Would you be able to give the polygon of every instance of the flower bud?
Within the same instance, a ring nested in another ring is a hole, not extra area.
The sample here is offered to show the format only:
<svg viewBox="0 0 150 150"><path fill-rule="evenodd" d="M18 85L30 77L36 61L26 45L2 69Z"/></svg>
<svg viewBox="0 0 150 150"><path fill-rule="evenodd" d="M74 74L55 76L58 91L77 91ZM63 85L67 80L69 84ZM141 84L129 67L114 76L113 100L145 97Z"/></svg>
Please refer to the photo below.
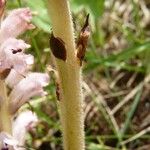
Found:
<svg viewBox="0 0 150 150"><path fill-rule="evenodd" d="M13 89L10 95L10 105L11 113L13 114L25 103L29 101L31 97L38 96L45 96L47 94L44 90L43 87L47 86L49 82L49 78L48 74L42 73L29 73L26 77L19 82Z"/></svg>
<svg viewBox="0 0 150 150"><path fill-rule="evenodd" d="M7 39L1 46L0 49L0 72L3 72L3 70L13 68L21 74L22 74L26 71L27 67L28 64L32 64L33 62L33 56L31 55L27 55L22 52L25 50L25 49L30 47L30 45L26 44L23 40L19 40L12 38Z"/></svg>
<svg viewBox="0 0 150 150"><path fill-rule="evenodd" d="M35 25L31 24L32 14L31 10L28 8L18 8L20 9L16 9L10 12L10 14L8 15L4 21L3 20L1 24L0 37L0 43L1 43L10 37L16 37L21 34L25 32L25 31L29 29L29 30L34 28L34 26Z"/></svg>
<svg viewBox="0 0 150 150"><path fill-rule="evenodd" d="M17 117L13 123L13 137L19 142L19 146L20 144L21 146L25 144L25 137L29 127L31 127L32 128L34 124L38 121L38 119L35 113L34 113L30 111L23 111L25 112L21 112Z"/></svg>
<svg viewBox="0 0 150 150"><path fill-rule="evenodd" d="M5 132L0 132L0 150L8 150L6 149L10 150L8 149L12 150L16 150L18 143L19 142L15 139L13 138L15 137L13 137L9 134Z"/></svg>

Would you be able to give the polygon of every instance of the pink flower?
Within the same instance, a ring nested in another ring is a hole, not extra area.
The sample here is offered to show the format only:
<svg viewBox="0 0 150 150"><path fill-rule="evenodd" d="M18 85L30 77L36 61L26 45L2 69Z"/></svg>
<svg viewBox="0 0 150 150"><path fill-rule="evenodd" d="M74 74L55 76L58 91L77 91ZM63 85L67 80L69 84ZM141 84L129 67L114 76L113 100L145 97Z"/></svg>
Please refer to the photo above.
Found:
<svg viewBox="0 0 150 150"><path fill-rule="evenodd" d="M8 16L4 21L3 20L1 24L0 35L0 43L1 43L7 39L11 37L16 37L21 34L25 32L25 31L29 29L29 30L34 28L34 26L35 25L31 24L32 14L29 8L18 8L20 9L16 9L10 12L10 14Z"/></svg>
<svg viewBox="0 0 150 150"><path fill-rule="evenodd" d="M31 97L38 96L43 96L47 94L48 93L44 92L43 87L47 86L49 82L49 78L48 74L40 73L30 73L15 86L14 87L10 95L10 105L11 113L14 114L24 103L28 102Z"/></svg>
<svg viewBox="0 0 150 150"><path fill-rule="evenodd" d="M29 129L33 128L36 123L37 121L38 123L38 119L36 115L37 114L32 113L34 112L28 111L24 111L26 112L21 112L17 117L13 123L13 128L12 126L13 132L13 136L18 142L20 146L23 146L25 142L25 136L28 130Z"/></svg>
<svg viewBox="0 0 150 150"><path fill-rule="evenodd" d="M10 150L8 149L13 150L17 150L18 141L15 139L13 138L15 137L13 137L9 134L5 132L0 132L0 150L4 150L2 149L7 150L7 149Z"/></svg>
<svg viewBox="0 0 150 150"><path fill-rule="evenodd" d="M3 43L2 42L1 49L11 49L14 54L15 54L15 51L17 54L17 50L21 49L21 51L22 53L25 49L30 48L30 45L25 43L23 40L19 40L14 38L9 38L4 42Z"/></svg>
<svg viewBox="0 0 150 150"><path fill-rule="evenodd" d="M25 71L23 75L19 73L13 69L12 68L9 74L5 80L6 84L11 88L12 88L18 83L20 83L18 82L24 78L25 75L26 77L27 71L26 73Z"/></svg>
<svg viewBox="0 0 150 150"><path fill-rule="evenodd" d="M23 40L19 40L12 38L7 39L1 46L0 49L0 72L1 72L6 69L11 68L13 68L20 73L23 74L27 68L27 65L33 64L33 56L31 55L27 55L22 52L25 50L25 49L30 47L30 45L26 44Z"/></svg>
<svg viewBox="0 0 150 150"><path fill-rule="evenodd" d="M30 111L26 111L21 113L20 113L14 121L12 127L12 133L13 131L12 135L14 136L12 136L9 134L5 132L0 132L0 150L4 149L13 150L25 150L25 148L21 147L24 145L25 141L25 136L28 130L28 128L33 128L35 123L38 121L37 116L33 113Z"/></svg>

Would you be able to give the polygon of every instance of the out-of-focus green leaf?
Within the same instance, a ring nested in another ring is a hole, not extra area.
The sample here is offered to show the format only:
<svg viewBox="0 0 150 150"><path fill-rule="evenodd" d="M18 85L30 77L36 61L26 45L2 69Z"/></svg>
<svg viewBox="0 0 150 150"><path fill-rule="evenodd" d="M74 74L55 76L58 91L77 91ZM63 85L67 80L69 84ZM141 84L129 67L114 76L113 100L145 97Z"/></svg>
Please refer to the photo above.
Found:
<svg viewBox="0 0 150 150"><path fill-rule="evenodd" d="M38 12L37 13L37 14L33 19L34 24L39 28L43 29L45 32L50 32L50 21L48 16L47 11L45 4L46 3L42 0L35 0L37 1L33 0L29 0L27 1L26 2L28 7L30 7L32 11Z"/></svg>
<svg viewBox="0 0 150 150"><path fill-rule="evenodd" d="M80 7L78 6L82 7L81 6L85 8L85 9L89 9L92 14L94 15L95 19L99 17L103 14L104 8L104 0L93 0L95 1L89 0L72 0L72 5L74 5ZM76 8L78 7L73 7Z"/></svg>
<svg viewBox="0 0 150 150"><path fill-rule="evenodd" d="M131 58L135 57L137 55L150 49L150 43L148 42L145 43L136 45L128 49L124 50L117 54L113 54L105 58L104 58L100 56L98 57L100 58L93 56L95 55L87 55L87 57L86 57L89 63L89 64L86 69L89 70L87 69L93 68L91 69L98 67L99 65L107 67L118 67L118 66L122 68L126 69L130 71L133 70L139 72L137 71L142 72L143 72L142 68L140 68L129 66L126 64L126 60L127 61Z"/></svg>
<svg viewBox="0 0 150 150"><path fill-rule="evenodd" d="M104 0L98 0L90 1L92 0L87 0L87 4L88 4L95 17L97 18L101 16L103 12L104 8Z"/></svg>
<svg viewBox="0 0 150 150"><path fill-rule="evenodd" d="M98 144L92 143L91 143L88 148L88 150L112 150L112 148L108 146ZM117 150L117 148L115 149Z"/></svg>

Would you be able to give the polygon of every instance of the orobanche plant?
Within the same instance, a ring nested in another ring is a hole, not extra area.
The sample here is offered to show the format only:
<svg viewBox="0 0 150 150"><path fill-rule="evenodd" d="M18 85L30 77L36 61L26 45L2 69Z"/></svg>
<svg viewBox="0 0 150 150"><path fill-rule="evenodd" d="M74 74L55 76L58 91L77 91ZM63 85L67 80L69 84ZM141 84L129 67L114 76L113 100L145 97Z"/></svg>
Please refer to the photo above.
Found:
<svg viewBox="0 0 150 150"><path fill-rule="evenodd" d="M29 111L23 112L17 116L17 112L20 107L24 104L29 101L31 97L36 96L43 96L47 93L43 89L49 82L49 76L45 73L31 72L30 69L34 61L33 55L23 53L28 47L29 49L30 45L25 43L22 39L17 39L18 36L26 31L34 28L34 26L31 22L32 17L32 13L29 8L21 8L10 11L10 12L6 18L4 16L4 12L6 1L4 0L0 0L0 42L0 150L21 150L24 145L26 128L29 124L30 126L32 121L37 121L36 115ZM8 86L10 91L8 93Z"/></svg>
<svg viewBox="0 0 150 150"><path fill-rule="evenodd" d="M84 119L83 108L82 85L82 78L81 71L82 61L84 57L88 39L89 35L89 27L88 20L89 16L87 16L86 21L82 29L78 40L76 44L75 44L73 24L68 0L48 0L48 10L52 25L52 33L50 39L50 47L52 52L55 59L56 67L57 71L56 72L56 79L57 91L56 91L58 99L58 103L60 110L60 117L62 125L63 139L64 150L85 150L84 133Z"/></svg>

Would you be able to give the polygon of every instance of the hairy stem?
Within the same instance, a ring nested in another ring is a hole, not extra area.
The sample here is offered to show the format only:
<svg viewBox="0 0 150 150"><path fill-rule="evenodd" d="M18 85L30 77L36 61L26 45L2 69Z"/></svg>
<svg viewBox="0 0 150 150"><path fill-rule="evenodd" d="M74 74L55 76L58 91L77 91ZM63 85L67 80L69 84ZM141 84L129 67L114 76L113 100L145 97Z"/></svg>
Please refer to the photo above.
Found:
<svg viewBox="0 0 150 150"><path fill-rule="evenodd" d="M76 48L75 48L73 24L69 7L69 3L68 0L48 0L48 9L52 24L53 33L55 37L60 38L64 43L66 51L66 61L56 58L55 57L56 62L56 66L58 71L60 99L59 103L60 109L60 116L62 124L63 138L64 149L67 150L84 150L84 130L83 103L82 95L81 80L81 71L80 66L77 60L76 53Z"/></svg>
<svg viewBox="0 0 150 150"><path fill-rule="evenodd" d="M3 79L2 81L0 78L0 132L3 131L8 132L6 133L11 133L11 118L9 112L9 107L7 95L6 85Z"/></svg>

